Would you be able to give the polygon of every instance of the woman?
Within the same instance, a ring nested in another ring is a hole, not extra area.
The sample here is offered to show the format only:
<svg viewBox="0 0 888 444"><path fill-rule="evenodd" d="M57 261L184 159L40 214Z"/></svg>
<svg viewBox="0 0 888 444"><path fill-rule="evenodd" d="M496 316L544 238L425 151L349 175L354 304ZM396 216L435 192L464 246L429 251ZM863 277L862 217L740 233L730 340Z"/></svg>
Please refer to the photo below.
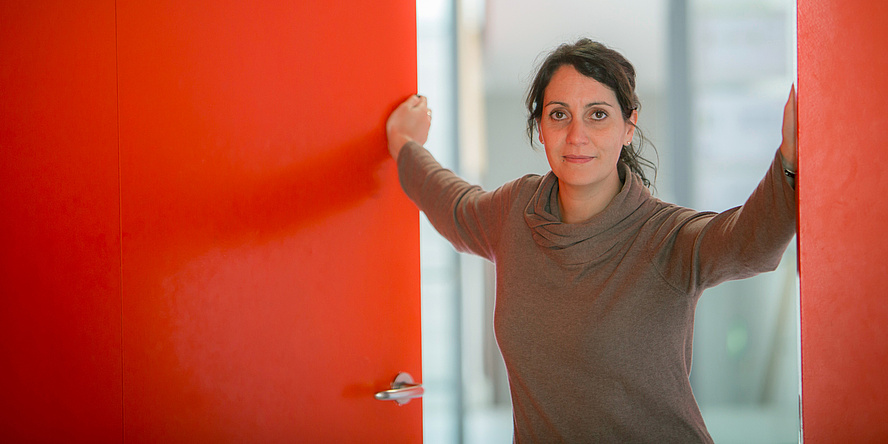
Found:
<svg viewBox="0 0 888 444"><path fill-rule="evenodd" d="M638 114L634 68L622 55L600 44L585 39L558 48L544 61L528 93L528 132L544 145L551 171L543 176L527 175L489 193L472 186L440 166L422 146L427 137L431 116L424 97L411 96L393 112L387 123L388 147L398 166L402 188L457 250L478 254L496 263L495 333L509 374L516 442L711 442L689 384L695 306L703 290L726 280L743 278L774 269L795 231L796 206L793 180L797 162L794 89L784 110L783 141L766 176L744 205L719 214L683 208L652 198L633 142Z"/></svg>

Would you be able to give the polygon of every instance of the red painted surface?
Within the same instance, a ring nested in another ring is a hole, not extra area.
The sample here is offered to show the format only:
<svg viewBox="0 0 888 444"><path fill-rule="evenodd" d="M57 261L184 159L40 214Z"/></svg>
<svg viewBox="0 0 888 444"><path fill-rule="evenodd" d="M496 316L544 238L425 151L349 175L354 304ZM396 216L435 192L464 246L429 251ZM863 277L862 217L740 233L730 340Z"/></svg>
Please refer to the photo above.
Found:
<svg viewBox="0 0 888 444"><path fill-rule="evenodd" d="M127 442L266 442L270 441L343 442L374 439L390 442L421 440L421 401L401 407L372 399L374 391L386 389L399 370L421 378L418 252L418 213L400 190L394 166L385 149L384 123L389 111L416 88L415 15L413 2L283 2L122 2L118 5L123 258L124 398Z"/></svg>
<svg viewBox="0 0 888 444"><path fill-rule="evenodd" d="M888 2L833 0L800 0L798 5L800 170L799 174L802 380L802 416L805 443L857 442L888 442L888 309L888 237L885 233L888 208L884 197L888 189L888 149L884 149L888 117L888 61L883 50L888 42Z"/></svg>
<svg viewBox="0 0 888 444"><path fill-rule="evenodd" d="M120 305L120 264L117 135L117 108L113 1L0 2L0 240L0 442L31 442L64 441L103 442L120 440L122 433Z"/></svg>
<svg viewBox="0 0 888 444"><path fill-rule="evenodd" d="M392 108L416 89L415 3L402 0L375 2L168 2L122 0L117 2L24 2L0 5L0 88L0 132L2 310L0 324L3 364L0 441L179 442L417 442L421 440L421 400L402 407L372 399L402 370L421 380L420 355L418 213L400 191L394 166L385 148L384 120Z"/></svg>

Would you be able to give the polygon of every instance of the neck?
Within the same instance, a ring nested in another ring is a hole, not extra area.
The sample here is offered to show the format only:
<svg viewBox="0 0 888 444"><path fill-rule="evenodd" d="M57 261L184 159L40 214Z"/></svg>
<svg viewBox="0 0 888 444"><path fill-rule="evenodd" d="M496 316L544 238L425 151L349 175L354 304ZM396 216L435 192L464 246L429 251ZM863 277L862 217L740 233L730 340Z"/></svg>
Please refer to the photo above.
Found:
<svg viewBox="0 0 888 444"><path fill-rule="evenodd" d="M574 224L586 222L603 211L620 191L622 184L618 174L614 174L604 183L585 186L576 186L566 185L559 180L559 187L558 194L562 223Z"/></svg>

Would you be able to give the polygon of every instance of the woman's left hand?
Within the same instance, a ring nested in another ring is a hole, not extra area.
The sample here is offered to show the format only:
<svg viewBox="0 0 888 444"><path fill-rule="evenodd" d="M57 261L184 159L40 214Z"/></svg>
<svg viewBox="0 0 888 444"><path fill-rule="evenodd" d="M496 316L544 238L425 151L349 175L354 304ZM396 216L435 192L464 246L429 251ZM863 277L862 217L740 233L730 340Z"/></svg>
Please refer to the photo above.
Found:
<svg viewBox="0 0 888 444"><path fill-rule="evenodd" d="M788 169L793 172L798 172L798 153L797 149L798 143L797 102L795 89L793 85L784 109L782 132L782 141L780 149L784 164L784 168Z"/></svg>

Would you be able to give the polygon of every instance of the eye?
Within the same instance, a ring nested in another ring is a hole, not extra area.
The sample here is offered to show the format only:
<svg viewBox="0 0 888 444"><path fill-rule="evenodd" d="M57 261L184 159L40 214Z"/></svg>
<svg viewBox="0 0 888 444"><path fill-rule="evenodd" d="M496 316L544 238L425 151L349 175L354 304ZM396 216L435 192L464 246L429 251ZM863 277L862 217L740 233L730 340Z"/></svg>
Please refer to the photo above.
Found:
<svg viewBox="0 0 888 444"><path fill-rule="evenodd" d="M590 116L593 120L601 120L605 119L608 115L606 111L600 110L596 110L591 113Z"/></svg>
<svg viewBox="0 0 888 444"><path fill-rule="evenodd" d="M566 119L567 118L567 114L563 111L559 110L554 110L556 111L553 111L549 114L552 119L557 121Z"/></svg>

